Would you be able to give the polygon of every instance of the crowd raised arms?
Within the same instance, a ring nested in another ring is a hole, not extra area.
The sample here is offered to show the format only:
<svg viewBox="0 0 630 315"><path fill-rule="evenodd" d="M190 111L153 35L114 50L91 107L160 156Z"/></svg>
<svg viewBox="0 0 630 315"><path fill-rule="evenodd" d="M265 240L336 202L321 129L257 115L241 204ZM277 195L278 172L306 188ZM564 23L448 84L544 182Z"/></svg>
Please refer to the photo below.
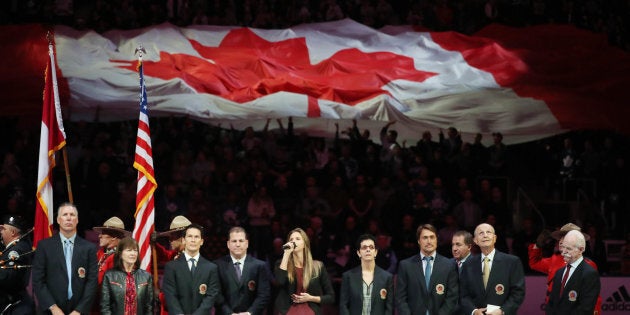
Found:
<svg viewBox="0 0 630 315"><path fill-rule="evenodd" d="M200 254L204 242L204 228L184 217L175 217L168 231L153 236L170 236L172 254L162 254L158 263L164 266L163 280L155 288L152 274L140 268L138 244L114 216L95 229L100 231L100 249L77 235L76 228L79 221L79 211L72 203L63 203L57 210L58 233L39 242L32 263L33 297L27 291L28 273L18 266L30 267L31 260L23 257L28 255L29 241L19 236L25 228L22 218L14 216L4 217L0 228L3 245L0 275L3 282L0 287L2 314L31 314L35 312L54 314L208 314L214 309L215 314L343 314L455 314L472 315L516 314L525 297L525 280L523 266L518 257L497 250L495 246L499 237L491 224L483 223L476 226L473 234L463 231L454 232L451 242L453 258L447 258L437 253L439 237L436 228L430 224L422 224L415 229L416 253L401 260L396 276L375 264L379 253L376 237L370 234L358 235L350 251L360 262L343 273L341 279L333 279L327 270L333 267L313 258L310 237L301 227L290 230L280 247L282 252L275 262L263 261L248 253L250 235L243 227L235 226L229 229L226 243L228 254L213 261L208 260ZM552 233L559 241L560 256L563 262L546 263L553 278L549 285L546 314L591 314L598 312L598 298L601 286L598 272L583 255L587 238L576 225L571 223ZM534 250L529 264L541 269L544 259ZM334 281L340 281L339 302L335 303ZM472 242L477 246L471 254ZM153 292L160 292L160 299Z"/></svg>

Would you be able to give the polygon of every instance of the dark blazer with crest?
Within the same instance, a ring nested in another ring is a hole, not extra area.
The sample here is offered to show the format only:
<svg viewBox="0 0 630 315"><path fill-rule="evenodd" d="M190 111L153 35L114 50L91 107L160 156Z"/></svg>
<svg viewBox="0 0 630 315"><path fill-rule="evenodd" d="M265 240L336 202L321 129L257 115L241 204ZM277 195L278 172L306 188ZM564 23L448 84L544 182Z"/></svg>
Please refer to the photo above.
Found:
<svg viewBox="0 0 630 315"><path fill-rule="evenodd" d="M32 279L35 295L38 301L38 311L45 314L49 312L50 307L55 304L67 314L75 310L83 314L89 314L96 293L98 277L98 269L96 255L97 248L94 244L78 236L75 237L72 256L72 298L68 301L67 296L68 278L63 247L59 233L38 242L32 267Z"/></svg>
<svg viewBox="0 0 630 315"><path fill-rule="evenodd" d="M222 297L220 305L217 308L217 313L222 314L229 315L233 313L248 312L253 315L258 315L263 313L270 301L271 295L271 287L265 262L255 258L250 255L246 256L242 269L241 279L239 282L230 254L213 261L218 266Z"/></svg>
<svg viewBox="0 0 630 315"><path fill-rule="evenodd" d="M495 250L495 252L486 289L484 289L482 268L481 255L474 255L469 257L462 266L462 272L460 276L461 302L461 308L464 314L469 314L475 309L480 308L484 308L489 304L500 306L505 315L516 315L518 309L524 300L525 294L525 279L522 263L518 257Z"/></svg>
<svg viewBox="0 0 630 315"><path fill-rule="evenodd" d="M209 314L215 303L218 297L220 286L218 276L217 266L213 263L200 256L199 261L196 265L195 275L191 275L184 253L175 260L168 262L165 266L163 282L163 290L169 314Z"/></svg>
<svg viewBox="0 0 630 315"><path fill-rule="evenodd" d="M396 287L396 302L398 314L403 315L424 315L428 310L430 314L452 314L457 308L459 296L458 275L457 267L454 262L443 256L437 254L433 263L429 287L428 291L425 281L423 266L420 253L401 261L399 266Z"/></svg>
<svg viewBox="0 0 630 315"><path fill-rule="evenodd" d="M566 269L566 266L557 271L554 277L552 290L549 297L549 301L546 310L546 314L573 314L571 315L593 314L593 310L597 301L601 286L599 274L596 270L583 260L576 268L571 276L566 283L561 296L559 294L563 275Z"/></svg>
<svg viewBox="0 0 630 315"><path fill-rule="evenodd" d="M361 315L363 306L363 282L361 265L343 273L341 286L339 312L340 315ZM370 315L393 315L393 301L394 297L393 286L393 275L380 267L375 266L373 282L372 283L371 308Z"/></svg>

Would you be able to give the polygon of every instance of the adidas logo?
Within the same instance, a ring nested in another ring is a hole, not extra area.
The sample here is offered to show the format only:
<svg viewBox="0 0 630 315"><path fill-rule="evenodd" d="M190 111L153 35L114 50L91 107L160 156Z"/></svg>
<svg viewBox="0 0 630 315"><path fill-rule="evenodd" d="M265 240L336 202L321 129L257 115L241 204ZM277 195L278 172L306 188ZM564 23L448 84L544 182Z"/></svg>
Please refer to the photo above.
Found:
<svg viewBox="0 0 630 315"><path fill-rule="evenodd" d="M622 285L611 296L606 299L605 303L602 303L602 311L630 311L630 296L625 286L626 285Z"/></svg>

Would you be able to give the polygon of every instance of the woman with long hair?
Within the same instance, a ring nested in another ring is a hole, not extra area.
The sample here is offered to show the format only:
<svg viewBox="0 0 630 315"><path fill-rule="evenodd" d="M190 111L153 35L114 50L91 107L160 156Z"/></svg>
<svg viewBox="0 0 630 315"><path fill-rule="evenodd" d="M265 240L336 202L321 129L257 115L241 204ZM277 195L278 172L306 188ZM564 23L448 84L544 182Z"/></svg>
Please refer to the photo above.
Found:
<svg viewBox="0 0 630 315"><path fill-rule="evenodd" d="M276 310L282 314L293 315L318 315L322 313L321 308L321 304L333 304L335 296L331 281L324 265L321 261L313 260L310 248L310 241L305 231L300 228L296 228L289 232L287 242L283 247L284 251L281 261L275 268L275 274L279 291L275 302Z"/></svg>
<svg viewBox="0 0 630 315"><path fill-rule="evenodd" d="M118 314L123 315L140 314L153 315L153 278L151 274L140 268L140 263L138 259L138 253L139 247L137 242L132 237L124 237L119 243L114 258L114 267L106 272L103 279L101 298L101 314Z"/></svg>

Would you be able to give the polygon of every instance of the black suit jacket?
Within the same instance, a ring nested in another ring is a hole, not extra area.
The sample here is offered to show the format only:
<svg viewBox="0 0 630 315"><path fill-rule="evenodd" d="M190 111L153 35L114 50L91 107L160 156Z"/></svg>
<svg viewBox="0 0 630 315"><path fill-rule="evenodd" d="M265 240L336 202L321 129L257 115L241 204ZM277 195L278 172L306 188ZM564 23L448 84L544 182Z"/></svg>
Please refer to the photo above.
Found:
<svg viewBox="0 0 630 315"><path fill-rule="evenodd" d="M333 287L325 266L321 261L312 261L316 264L320 265L320 272L319 276L312 278L310 281L306 292L313 296L320 296L320 303L308 302L308 306L313 310L316 315L321 314L321 305L326 304L334 304L335 296ZM275 269L275 273L278 289L278 294L275 303L276 309L282 314L286 314L292 303L291 295L296 293L297 282L290 283L288 279L288 272L279 268L280 262L278 262Z"/></svg>
<svg viewBox="0 0 630 315"><path fill-rule="evenodd" d="M553 314L592 315L601 287L599 273L583 260L577 267L566 283L561 296L559 294L563 275L566 269L566 266L557 271L554 277L552 290L549 296L549 301L546 310L546 314Z"/></svg>
<svg viewBox="0 0 630 315"><path fill-rule="evenodd" d="M96 246L77 235L73 246L72 265L72 288L73 294L71 300L67 301L67 293L68 281L65 258L62 243L58 233L51 237L38 242L32 268L32 279L35 295L38 301L38 311L44 313L49 313L48 308L55 304L67 314L75 310L83 314L88 314L91 308L96 293L98 273L96 254Z"/></svg>
<svg viewBox="0 0 630 315"><path fill-rule="evenodd" d="M363 282L361 265L343 273L342 278L340 297L339 315L361 315L363 306ZM393 286L393 275L378 266L375 266L371 297L371 315L393 315L393 301L394 297Z"/></svg>
<svg viewBox="0 0 630 315"><path fill-rule="evenodd" d="M457 308L459 295L458 274L457 267L455 263L447 258L437 254L433 263L429 287L428 291L425 281L423 266L420 254L415 255L400 262L397 279L396 290L396 302L398 314L403 315L425 315L428 309L430 314L452 314Z"/></svg>
<svg viewBox="0 0 630 315"><path fill-rule="evenodd" d="M484 308L489 304L500 306L506 315L510 315L517 314L517 311L524 299L525 293L525 279L522 263L518 257L495 250L495 253L486 289L484 289L483 283L481 255L475 255L468 258L462 266L462 272L460 276L461 302L462 309L464 314L469 314L475 309L480 308Z"/></svg>
<svg viewBox="0 0 630 315"><path fill-rule="evenodd" d="M197 262L194 277L191 273L184 254L182 254L178 259L168 262L165 267L163 282L163 291L165 298L167 309L169 314L209 314L218 296L220 286L218 276L217 266L213 263L200 256L199 262Z"/></svg>
<svg viewBox="0 0 630 315"><path fill-rule="evenodd" d="M222 314L229 315L233 313L249 312L253 315L257 315L262 314L270 301L271 293L270 283L265 262L257 259L249 255L246 256L242 269L242 275L240 281L237 278L236 272L230 254L213 261L218 266L221 289L220 292L222 297L220 305L217 309L217 314Z"/></svg>

